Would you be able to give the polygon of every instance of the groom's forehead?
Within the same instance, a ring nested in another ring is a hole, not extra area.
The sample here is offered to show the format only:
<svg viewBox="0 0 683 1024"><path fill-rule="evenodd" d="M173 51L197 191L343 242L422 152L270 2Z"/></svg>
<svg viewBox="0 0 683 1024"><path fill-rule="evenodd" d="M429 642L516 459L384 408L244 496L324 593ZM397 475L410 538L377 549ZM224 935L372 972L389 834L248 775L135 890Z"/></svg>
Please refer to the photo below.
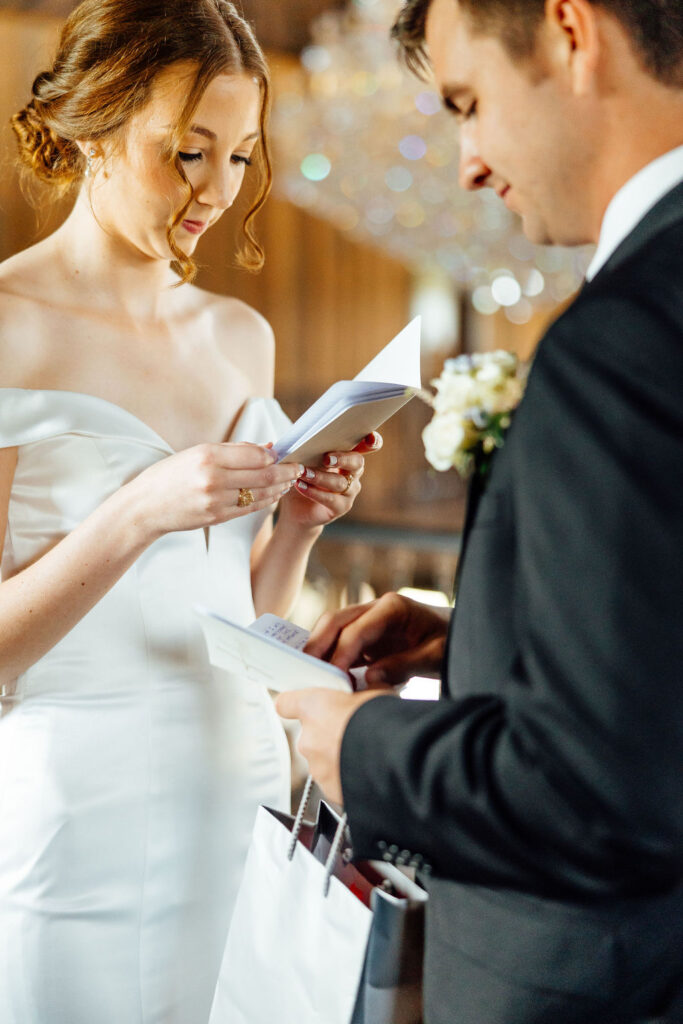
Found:
<svg viewBox="0 0 683 1024"><path fill-rule="evenodd" d="M428 9L425 27L425 41L435 77L445 95L447 86L449 95L466 88L476 59L481 56L482 43L490 42L496 37L491 33L485 33L475 29L469 12L460 5L457 0L432 0Z"/></svg>

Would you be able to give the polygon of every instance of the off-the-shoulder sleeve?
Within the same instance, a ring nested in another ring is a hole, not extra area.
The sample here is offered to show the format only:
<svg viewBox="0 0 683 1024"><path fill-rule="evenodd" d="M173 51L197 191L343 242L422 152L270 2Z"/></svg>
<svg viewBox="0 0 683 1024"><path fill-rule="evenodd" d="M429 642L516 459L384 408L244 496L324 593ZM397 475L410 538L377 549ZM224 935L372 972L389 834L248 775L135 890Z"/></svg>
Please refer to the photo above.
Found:
<svg viewBox="0 0 683 1024"><path fill-rule="evenodd" d="M269 442L275 442L291 426L291 421L282 409L278 401L273 398L253 398L246 403L230 437L231 442L245 441L262 444Z"/></svg>

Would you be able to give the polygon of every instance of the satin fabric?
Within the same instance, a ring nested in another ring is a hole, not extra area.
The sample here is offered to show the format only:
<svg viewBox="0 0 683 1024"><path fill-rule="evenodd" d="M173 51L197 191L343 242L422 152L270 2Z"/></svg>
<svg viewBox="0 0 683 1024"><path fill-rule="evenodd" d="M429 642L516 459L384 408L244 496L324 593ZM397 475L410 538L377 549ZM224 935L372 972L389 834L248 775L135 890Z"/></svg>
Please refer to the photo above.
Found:
<svg viewBox="0 0 683 1024"><path fill-rule="evenodd" d="M285 734L265 688L211 668L193 606L198 601L245 625L254 619L249 566L250 547L266 513L256 513L209 529L169 534L154 542L93 609L54 648L16 681L23 699L0 723L0 1022L8 1024L206 1024L232 909L259 803L289 809L289 757ZM44 554L117 489L174 449L132 413L97 397L62 391L0 389L0 447L19 446L2 562L5 580ZM230 441L274 441L289 423L274 399L249 400Z"/></svg>

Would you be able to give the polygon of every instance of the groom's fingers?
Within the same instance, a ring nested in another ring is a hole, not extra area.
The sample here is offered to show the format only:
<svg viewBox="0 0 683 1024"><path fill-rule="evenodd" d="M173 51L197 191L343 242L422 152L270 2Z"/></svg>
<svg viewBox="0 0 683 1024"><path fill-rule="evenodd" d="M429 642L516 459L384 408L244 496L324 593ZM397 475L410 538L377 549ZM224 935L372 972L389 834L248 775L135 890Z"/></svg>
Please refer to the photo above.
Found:
<svg viewBox="0 0 683 1024"><path fill-rule="evenodd" d="M434 637L419 646L404 652L379 659L368 666L365 676L366 685L370 688L376 688L386 685L393 687L404 684L416 676L425 676L438 677L443 657L444 641L441 637Z"/></svg>
<svg viewBox="0 0 683 1024"><path fill-rule="evenodd" d="M342 739L349 719L363 702L381 696L381 691L366 691L362 693L345 693L335 690L314 688L306 690L281 693L276 700L276 711L284 718L297 718L302 722L302 728L297 745L300 752L307 762L309 771L328 798L338 803L343 801L339 767Z"/></svg>
<svg viewBox="0 0 683 1024"><path fill-rule="evenodd" d="M404 612L399 599L393 600L396 595L389 594L368 605L365 611L351 621L339 632L334 650L329 658L331 663L345 671L356 665L363 663L363 654L385 637L388 631L395 628L397 616Z"/></svg>
<svg viewBox="0 0 683 1024"><path fill-rule="evenodd" d="M329 612L324 613L314 627L304 648L304 652L324 660L335 649L338 636L342 629L372 606L368 603L359 605L353 605L335 613Z"/></svg>

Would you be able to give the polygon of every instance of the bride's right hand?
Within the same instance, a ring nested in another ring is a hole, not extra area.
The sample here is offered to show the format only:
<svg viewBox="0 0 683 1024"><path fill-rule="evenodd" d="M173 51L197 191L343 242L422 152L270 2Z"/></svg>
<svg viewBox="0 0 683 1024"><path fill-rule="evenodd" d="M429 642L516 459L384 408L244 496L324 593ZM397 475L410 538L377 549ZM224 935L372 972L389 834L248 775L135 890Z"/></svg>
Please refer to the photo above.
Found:
<svg viewBox="0 0 683 1024"><path fill-rule="evenodd" d="M296 464L277 464L268 448L246 443L207 444L195 446L161 460L142 472L126 486L135 502L135 518L141 517L151 533L159 536L171 532L205 528L270 507L288 490L304 468ZM255 501L245 507L238 507L239 489L249 489Z"/></svg>

